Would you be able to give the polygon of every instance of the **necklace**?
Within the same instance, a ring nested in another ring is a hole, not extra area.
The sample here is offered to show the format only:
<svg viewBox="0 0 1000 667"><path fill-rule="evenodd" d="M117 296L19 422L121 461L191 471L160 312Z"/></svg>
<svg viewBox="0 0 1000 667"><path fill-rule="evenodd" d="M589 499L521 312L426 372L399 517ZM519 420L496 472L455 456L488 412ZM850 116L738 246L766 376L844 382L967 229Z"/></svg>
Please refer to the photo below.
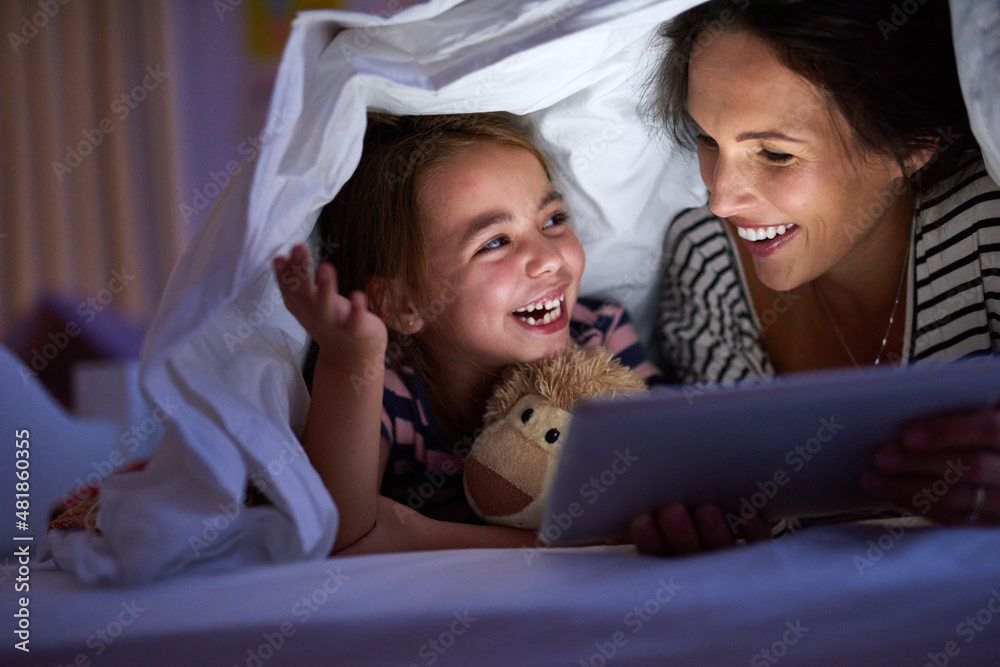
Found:
<svg viewBox="0 0 1000 667"><path fill-rule="evenodd" d="M901 297L903 285L906 277L912 246L908 247L894 302L880 348L873 365L878 366L887 344L888 338L892 328L896 311ZM818 283L814 280L812 285L826 317L832 326L841 345L856 368L860 368L834 318L829 308Z"/></svg>

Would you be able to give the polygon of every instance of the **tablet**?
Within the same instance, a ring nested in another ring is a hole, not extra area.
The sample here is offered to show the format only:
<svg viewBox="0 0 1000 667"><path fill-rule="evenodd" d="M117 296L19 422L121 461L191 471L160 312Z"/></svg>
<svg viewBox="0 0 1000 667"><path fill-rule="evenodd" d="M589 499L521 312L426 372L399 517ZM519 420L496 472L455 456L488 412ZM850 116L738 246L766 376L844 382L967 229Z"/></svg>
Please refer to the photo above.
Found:
<svg viewBox="0 0 1000 667"><path fill-rule="evenodd" d="M896 437L903 421L937 412L988 406L1000 401L1000 357L994 356L911 368L877 367L861 370L837 370L788 375L768 383L735 388L655 387L640 397L590 400L576 407L553 477L540 534L542 540L555 546L626 537L630 520L638 514L676 501L691 507L701 503L718 504L732 527L759 511L772 520L793 516L814 516L872 508L878 503L859 486L862 473L870 467L874 447Z"/></svg>

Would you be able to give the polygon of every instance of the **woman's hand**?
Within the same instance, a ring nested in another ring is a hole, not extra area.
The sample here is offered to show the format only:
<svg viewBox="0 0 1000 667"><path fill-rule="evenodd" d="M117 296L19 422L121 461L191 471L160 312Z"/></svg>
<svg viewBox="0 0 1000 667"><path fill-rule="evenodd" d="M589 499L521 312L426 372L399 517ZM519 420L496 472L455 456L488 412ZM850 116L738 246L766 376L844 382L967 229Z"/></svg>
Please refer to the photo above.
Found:
<svg viewBox="0 0 1000 667"><path fill-rule="evenodd" d="M381 319L367 308L367 300L364 292L356 291L347 299L338 293L336 273L332 265L324 262L317 266L314 280L310 279L310 252L301 243L293 248L288 258L274 258L274 267L280 291L287 307L322 349L348 353L357 358L367 358L380 355L386 348L388 335L386 327Z"/></svg>
<svg viewBox="0 0 1000 667"><path fill-rule="evenodd" d="M714 505L704 504L690 510L674 502L655 511L635 517L630 526L630 535L640 553L655 555L670 555L679 556L733 546L737 543L737 539L743 539L748 542L769 538L771 533L768 523L756 514L737 528L734 534L720 508Z"/></svg>
<svg viewBox="0 0 1000 667"><path fill-rule="evenodd" d="M991 408L942 414L916 420L903 428L899 443L890 443L878 449L874 457L875 471L865 475L861 483L871 492L894 501L899 508L944 524L1000 525L1000 405Z"/></svg>

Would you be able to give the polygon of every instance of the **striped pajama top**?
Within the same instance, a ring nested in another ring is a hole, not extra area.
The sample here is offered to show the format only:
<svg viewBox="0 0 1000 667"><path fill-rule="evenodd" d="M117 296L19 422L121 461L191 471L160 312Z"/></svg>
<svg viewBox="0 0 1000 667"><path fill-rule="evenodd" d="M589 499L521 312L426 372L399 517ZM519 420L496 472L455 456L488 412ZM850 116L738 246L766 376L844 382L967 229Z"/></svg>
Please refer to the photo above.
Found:
<svg viewBox="0 0 1000 667"><path fill-rule="evenodd" d="M479 521L466 503L462 481L464 459L472 445L474 434L470 434L457 442L449 442L429 408L428 390L421 374L412 368L404 368L399 371L387 368L385 372L381 434L390 445L390 453L382 485L381 493L426 515L440 520L474 522ZM649 383L655 383L660 377L659 371L648 361L626 310L616 303L588 298L579 298L570 315L570 338L582 347L603 346L610 350L621 363L631 368Z"/></svg>
<svg viewBox="0 0 1000 667"><path fill-rule="evenodd" d="M916 201L911 250L913 261L909 271L905 302L907 315L902 364L950 361L1000 351L1000 188L991 180L978 153L970 154L954 174L936 184ZM725 229L725 222L711 214L707 206L682 212L669 226L664 247L665 270L662 277L658 340L668 380L689 384L728 385L774 378L775 370L763 346L761 318L782 311L783 304L776 302L759 317L752 304L737 253Z"/></svg>

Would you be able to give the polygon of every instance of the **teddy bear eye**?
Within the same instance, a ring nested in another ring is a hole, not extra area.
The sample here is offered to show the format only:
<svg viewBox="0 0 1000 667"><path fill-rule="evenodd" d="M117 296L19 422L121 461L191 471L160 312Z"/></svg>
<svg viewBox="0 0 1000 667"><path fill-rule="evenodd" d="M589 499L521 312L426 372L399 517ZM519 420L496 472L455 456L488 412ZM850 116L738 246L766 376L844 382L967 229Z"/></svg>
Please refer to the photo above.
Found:
<svg viewBox="0 0 1000 667"><path fill-rule="evenodd" d="M550 444L555 443L559 439L560 435L560 430L553 428L546 432L545 437L546 442Z"/></svg>
<svg viewBox="0 0 1000 667"><path fill-rule="evenodd" d="M521 418L522 423L526 424L530 420L533 415L533 409L528 408L522 413Z"/></svg>

